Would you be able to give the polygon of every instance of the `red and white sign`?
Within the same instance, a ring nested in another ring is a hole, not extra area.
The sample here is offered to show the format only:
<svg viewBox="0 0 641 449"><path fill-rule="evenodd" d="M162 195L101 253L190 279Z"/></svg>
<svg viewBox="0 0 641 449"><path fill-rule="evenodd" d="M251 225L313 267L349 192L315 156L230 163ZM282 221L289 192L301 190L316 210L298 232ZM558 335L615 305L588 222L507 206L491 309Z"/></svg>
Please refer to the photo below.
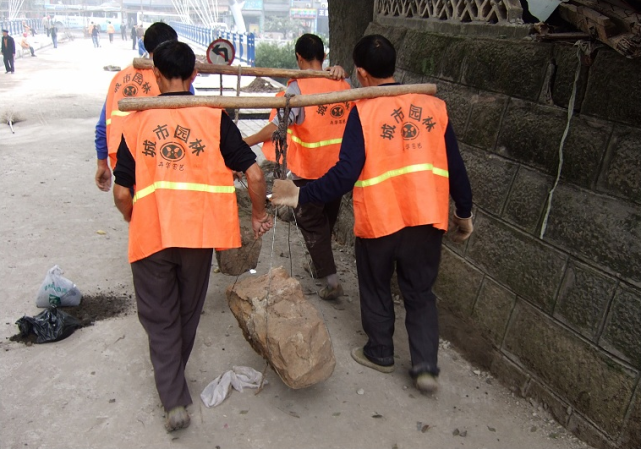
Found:
<svg viewBox="0 0 641 449"><path fill-rule="evenodd" d="M225 65L231 65L235 56L235 50L233 44L229 41L225 39L215 39L209 46L206 53L208 62L212 64Z"/></svg>

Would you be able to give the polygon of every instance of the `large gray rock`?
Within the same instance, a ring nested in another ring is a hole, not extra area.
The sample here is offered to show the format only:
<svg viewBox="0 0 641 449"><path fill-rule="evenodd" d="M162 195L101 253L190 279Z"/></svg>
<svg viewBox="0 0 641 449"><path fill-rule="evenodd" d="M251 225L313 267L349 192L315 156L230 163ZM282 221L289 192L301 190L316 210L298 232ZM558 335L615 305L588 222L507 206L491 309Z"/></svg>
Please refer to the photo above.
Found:
<svg viewBox="0 0 641 449"><path fill-rule="evenodd" d="M289 276L283 268L279 267L271 270L268 274L257 277L249 277L227 288L226 295L232 312L238 321L244 336L256 352L266 359L287 386L294 389L304 388L323 381L330 377L335 367L335 359L330 337L322 317L314 307L305 299L299 282Z"/></svg>

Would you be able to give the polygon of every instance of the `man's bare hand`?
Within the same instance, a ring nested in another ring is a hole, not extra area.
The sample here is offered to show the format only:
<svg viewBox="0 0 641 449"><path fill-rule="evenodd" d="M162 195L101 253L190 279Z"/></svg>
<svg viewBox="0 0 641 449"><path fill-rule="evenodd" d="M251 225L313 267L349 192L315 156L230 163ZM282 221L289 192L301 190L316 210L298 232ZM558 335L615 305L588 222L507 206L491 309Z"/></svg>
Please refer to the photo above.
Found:
<svg viewBox="0 0 641 449"><path fill-rule="evenodd" d="M97 168L95 176L95 181L98 188L102 191L107 192L110 190L112 181L112 174L108 164L107 158L103 160L97 159Z"/></svg>
<svg viewBox="0 0 641 449"><path fill-rule="evenodd" d="M344 69L340 66L336 65L337 66L331 66L326 69L329 73L331 78L337 80L341 80L347 78L347 74Z"/></svg>
<svg viewBox="0 0 641 449"><path fill-rule="evenodd" d="M255 239L257 239L263 235L271 229L273 224L271 216L266 213L264 213L262 217L257 217L252 214L252 225Z"/></svg>

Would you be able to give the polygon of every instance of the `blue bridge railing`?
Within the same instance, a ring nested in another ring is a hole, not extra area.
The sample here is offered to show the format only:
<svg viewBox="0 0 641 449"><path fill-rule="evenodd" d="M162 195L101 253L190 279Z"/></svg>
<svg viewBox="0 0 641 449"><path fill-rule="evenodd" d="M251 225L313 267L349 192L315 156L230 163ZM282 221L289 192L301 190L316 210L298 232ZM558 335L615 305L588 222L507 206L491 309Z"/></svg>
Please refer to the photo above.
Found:
<svg viewBox="0 0 641 449"><path fill-rule="evenodd" d="M27 25L35 30L39 33L43 32L41 19L16 19L12 20L4 20L0 21L0 28L8 30L10 35L15 36L22 35L24 31L23 22L26 22Z"/></svg>
<svg viewBox="0 0 641 449"><path fill-rule="evenodd" d="M207 48L213 40L221 38L229 40L235 48L235 61L238 60L251 66L255 66L255 37L253 33L245 33L243 34L209 28L203 26L193 25L177 22L170 22L170 24L176 31L178 35L195 42Z"/></svg>

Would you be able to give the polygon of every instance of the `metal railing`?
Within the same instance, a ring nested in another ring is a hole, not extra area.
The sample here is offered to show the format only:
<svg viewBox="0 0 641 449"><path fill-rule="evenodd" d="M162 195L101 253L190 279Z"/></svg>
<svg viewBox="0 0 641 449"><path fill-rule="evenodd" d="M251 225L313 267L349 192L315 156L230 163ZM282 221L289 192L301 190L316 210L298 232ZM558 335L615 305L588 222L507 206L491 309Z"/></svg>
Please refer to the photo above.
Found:
<svg viewBox="0 0 641 449"><path fill-rule="evenodd" d="M195 42L201 46L208 47L210 43L216 39L222 38L230 41L234 47L235 51L235 59L251 66L255 66L255 37L253 33L245 33L243 34L209 28L203 26L193 25L177 22L170 22L170 24L176 31L178 35Z"/></svg>
<svg viewBox="0 0 641 449"><path fill-rule="evenodd" d="M26 22L27 25L35 30L39 33L43 32L41 19L15 19L11 20L6 20L0 21L0 28L8 30L10 35L15 36L24 34L23 22Z"/></svg>

